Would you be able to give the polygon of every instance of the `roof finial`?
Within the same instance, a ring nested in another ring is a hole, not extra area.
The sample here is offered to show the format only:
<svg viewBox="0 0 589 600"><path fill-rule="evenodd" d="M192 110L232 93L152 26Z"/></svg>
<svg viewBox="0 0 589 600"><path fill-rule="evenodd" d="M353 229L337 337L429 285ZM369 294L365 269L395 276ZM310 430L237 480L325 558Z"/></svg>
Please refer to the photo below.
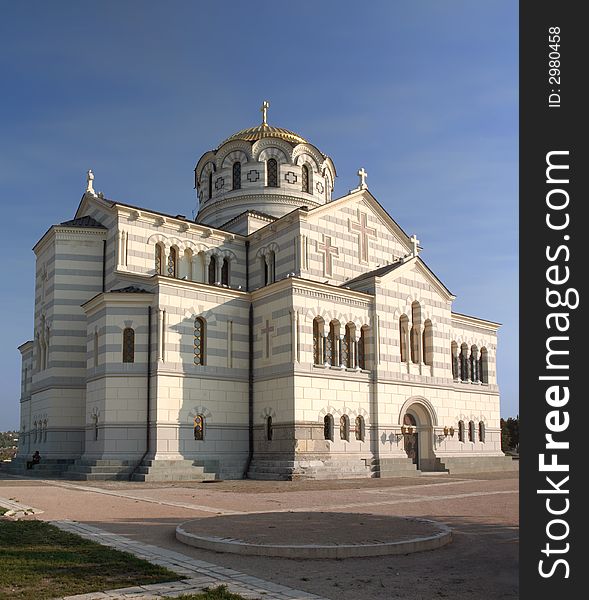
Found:
<svg viewBox="0 0 589 600"><path fill-rule="evenodd" d="M93 190L93 185L94 175L91 169L87 171L87 177L86 175L87 184L86 193L88 193L96 197L96 193L94 189Z"/></svg>
<svg viewBox="0 0 589 600"><path fill-rule="evenodd" d="M418 247L419 241L416 236L417 235L413 234L410 239L410 240L412 244L412 256L414 257L418 256Z"/></svg>
<svg viewBox="0 0 589 600"><path fill-rule="evenodd" d="M367 173L363 167L357 172L357 174L360 178L360 182L359 189L367 189L366 179L367 175Z"/></svg>
<svg viewBox="0 0 589 600"><path fill-rule="evenodd" d="M270 106L270 103L266 100L264 100L262 105L260 109L262 113L262 117L263 121L262 120L262 125L267 125L267 111Z"/></svg>

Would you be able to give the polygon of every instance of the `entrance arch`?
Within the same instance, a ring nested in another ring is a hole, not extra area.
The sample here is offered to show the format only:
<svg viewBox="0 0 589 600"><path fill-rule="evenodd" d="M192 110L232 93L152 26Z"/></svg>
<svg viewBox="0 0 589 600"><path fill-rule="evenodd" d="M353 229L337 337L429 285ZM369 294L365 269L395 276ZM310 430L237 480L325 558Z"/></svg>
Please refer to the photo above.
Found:
<svg viewBox="0 0 589 600"><path fill-rule="evenodd" d="M435 410L429 401L422 397L414 397L408 399L403 405L399 414L399 422L404 439L404 448L407 455L416 464L417 468L423 471L434 470L435 458L433 443L433 435L434 427L437 423L437 416Z"/></svg>

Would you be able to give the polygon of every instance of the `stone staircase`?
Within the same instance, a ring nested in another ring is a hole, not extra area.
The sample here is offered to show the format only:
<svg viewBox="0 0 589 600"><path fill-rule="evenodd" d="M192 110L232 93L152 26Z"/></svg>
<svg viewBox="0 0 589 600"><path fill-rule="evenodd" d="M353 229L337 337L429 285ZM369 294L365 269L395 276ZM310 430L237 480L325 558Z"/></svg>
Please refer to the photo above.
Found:
<svg viewBox="0 0 589 600"><path fill-rule="evenodd" d="M436 460L441 468L435 470L446 470L452 475L494 472L508 472L519 471L519 461L507 456L482 456L480 457L472 456L466 457L439 457Z"/></svg>
<svg viewBox="0 0 589 600"><path fill-rule="evenodd" d="M367 478L371 476L370 469L366 464L366 460L357 458L353 459L342 458L298 460L279 460L254 458L251 463L247 475L248 479L267 480L338 479Z"/></svg>
<svg viewBox="0 0 589 600"><path fill-rule="evenodd" d="M262 480L292 480L295 469L295 460L282 460L260 459L254 458L250 464L247 474L247 479Z"/></svg>
<svg viewBox="0 0 589 600"><path fill-rule="evenodd" d="M421 476L421 471L417 469L417 465L413 463L412 459L402 456L397 457L389 457L373 459L369 461L371 473L371 477L376 478L410 477Z"/></svg>
<svg viewBox="0 0 589 600"><path fill-rule="evenodd" d="M216 473L213 465L206 462L203 465L195 464L195 460L183 459L181 460L144 460L131 475L131 481L151 482L158 481L214 481L216 478Z"/></svg>
<svg viewBox="0 0 589 600"><path fill-rule="evenodd" d="M42 459L39 464L33 465L32 469L26 469L26 463L31 457L25 458L17 457L11 461L6 471L11 474L44 479L55 479L62 478L64 474L73 462L73 459Z"/></svg>
<svg viewBox="0 0 589 600"><path fill-rule="evenodd" d="M98 481L121 480L128 480L137 463L136 461L107 459L99 459L95 460L83 459L77 459L64 473L64 478L71 480Z"/></svg>

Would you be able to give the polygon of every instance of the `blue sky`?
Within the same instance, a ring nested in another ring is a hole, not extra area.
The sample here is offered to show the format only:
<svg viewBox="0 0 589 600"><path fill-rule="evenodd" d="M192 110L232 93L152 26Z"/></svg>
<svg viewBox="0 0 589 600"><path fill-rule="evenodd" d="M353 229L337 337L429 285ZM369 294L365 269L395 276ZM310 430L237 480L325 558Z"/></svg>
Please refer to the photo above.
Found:
<svg viewBox="0 0 589 600"><path fill-rule="evenodd" d="M456 296L454 310L501 322L498 353L503 417L518 413L518 7L515 1L301 1L294 3L260 1L238 2L67 1L3 3L0 25L0 199L3 213L0 247L4 270L0 301L4 321L0 358L0 430L18 426L20 359L16 347L32 337L34 257L31 248L50 225L72 218L85 187L85 171L93 168L96 188L110 198L174 214L191 215L195 205L192 170L199 156L235 131L259 123L261 100L270 99L269 123L298 132L332 157L337 168L336 197L357 185L356 171L362 166L367 170L369 189L407 233L417 233L423 248L422 258Z"/></svg>

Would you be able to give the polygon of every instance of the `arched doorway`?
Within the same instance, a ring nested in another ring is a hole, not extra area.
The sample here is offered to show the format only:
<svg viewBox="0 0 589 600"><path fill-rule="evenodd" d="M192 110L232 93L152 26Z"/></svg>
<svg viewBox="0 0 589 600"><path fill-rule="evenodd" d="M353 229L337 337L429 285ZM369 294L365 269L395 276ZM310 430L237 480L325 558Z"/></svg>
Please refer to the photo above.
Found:
<svg viewBox="0 0 589 600"><path fill-rule="evenodd" d="M417 423L415 417L409 413L404 414L402 430L404 441L404 449L407 455L412 461L414 464L419 465L419 440L417 430Z"/></svg>
<svg viewBox="0 0 589 600"><path fill-rule="evenodd" d="M412 397L403 405L399 418L403 439L405 453L421 471L434 470L436 459L433 444L433 437L434 427L437 423L437 417L431 403L423 397Z"/></svg>

